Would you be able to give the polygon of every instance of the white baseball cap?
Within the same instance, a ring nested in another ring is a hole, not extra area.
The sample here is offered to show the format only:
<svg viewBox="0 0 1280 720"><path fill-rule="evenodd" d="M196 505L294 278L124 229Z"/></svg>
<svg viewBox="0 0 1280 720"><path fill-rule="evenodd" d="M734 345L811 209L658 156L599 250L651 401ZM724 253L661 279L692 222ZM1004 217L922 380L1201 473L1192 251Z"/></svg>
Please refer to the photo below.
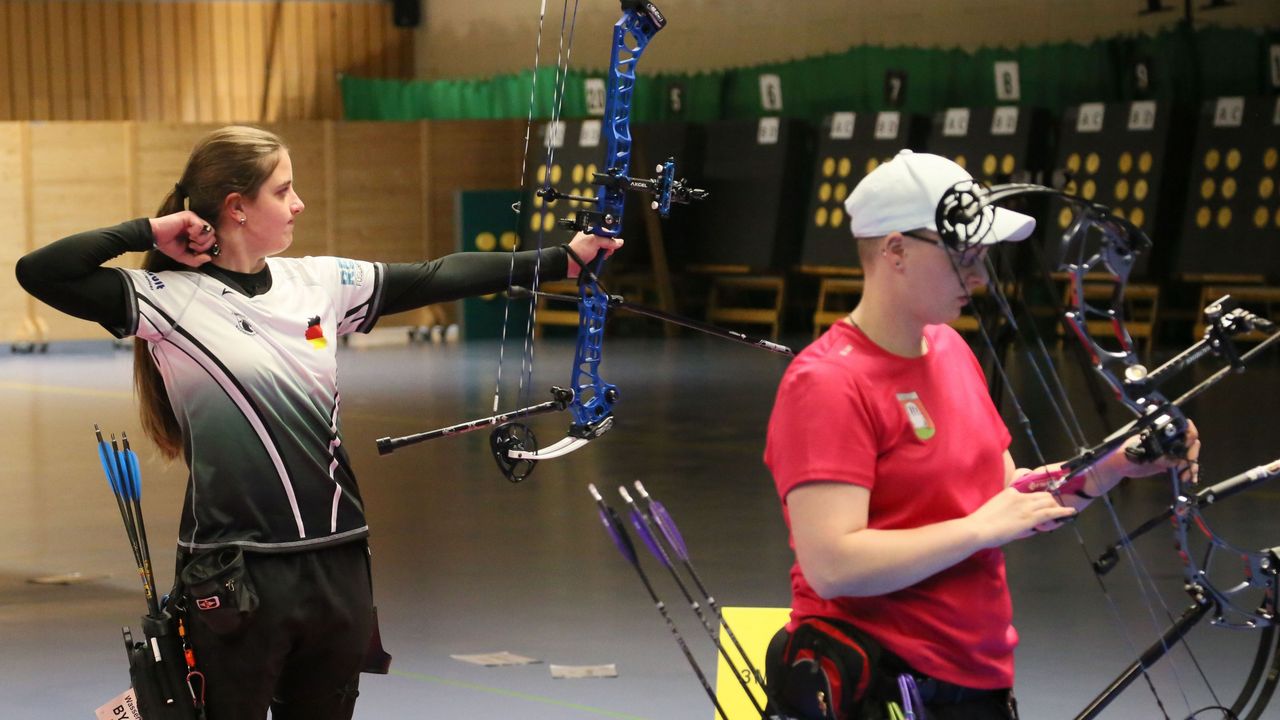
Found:
<svg viewBox="0 0 1280 720"><path fill-rule="evenodd" d="M880 237L895 231L902 232L919 229L927 229L937 232L936 218L937 206L947 191L958 183L974 180L968 172L950 159L929 153L917 153L904 149L888 162L880 165L860 181L844 202L854 238ZM1004 241L1021 241L1030 235L1035 226L1034 218L1008 209L995 208L990 230L979 240L980 244L989 245Z"/></svg>

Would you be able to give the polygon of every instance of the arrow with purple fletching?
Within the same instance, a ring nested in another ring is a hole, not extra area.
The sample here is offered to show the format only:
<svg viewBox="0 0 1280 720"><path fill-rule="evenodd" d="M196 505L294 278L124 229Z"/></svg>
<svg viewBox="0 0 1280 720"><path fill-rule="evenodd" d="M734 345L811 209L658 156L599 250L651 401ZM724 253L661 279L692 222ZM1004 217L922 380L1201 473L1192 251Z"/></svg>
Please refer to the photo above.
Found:
<svg viewBox="0 0 1280 720"><path fill-rule="evenodd" d="M711 687L704 673L689 649L663 602L657 594L640 564L633 544L620 518L614 509L606 504L594 484L589 484L588 489L596 503L602 521L618 549L635 570L655 606L663 618L710 700L723 720L728 720L727 715ZM646 533L642 533L642 537L648 535L647 543L652 542L654 538Z"/></svg>

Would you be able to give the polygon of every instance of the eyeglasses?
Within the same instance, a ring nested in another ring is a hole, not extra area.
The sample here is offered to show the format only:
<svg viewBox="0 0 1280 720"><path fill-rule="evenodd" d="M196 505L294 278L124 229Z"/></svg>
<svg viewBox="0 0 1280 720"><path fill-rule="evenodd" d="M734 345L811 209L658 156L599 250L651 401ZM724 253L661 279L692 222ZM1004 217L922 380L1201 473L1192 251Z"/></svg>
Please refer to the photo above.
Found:
<svg viewBox="0 0 1280 720"><path fill-rule="evenodd" d="M941 240L918 234L919 231L904 231L900 233L908 237L942 247L951 257L959 268L970 268L985 260L988 247L981 244L976 244L961 252L957 252L948 246Z"/></svg>

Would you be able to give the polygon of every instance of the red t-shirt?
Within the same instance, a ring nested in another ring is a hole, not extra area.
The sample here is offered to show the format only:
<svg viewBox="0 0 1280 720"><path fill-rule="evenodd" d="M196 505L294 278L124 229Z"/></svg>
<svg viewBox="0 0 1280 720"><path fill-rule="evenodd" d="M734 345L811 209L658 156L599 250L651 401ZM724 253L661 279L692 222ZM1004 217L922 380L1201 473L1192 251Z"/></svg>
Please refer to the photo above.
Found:
<svg viewBox="0 0 1280 720"><path fill-rule="evenodd" d="M875 529L913 528L967 516L1000 491L1004 484L1003 454L1011 438L989 395L982 369L963 339L948 325L926 327L927 352L920 358L905 358L888 353L847 322L840 322L795 358L780 384L769 425L765 460L775 479L789 529L791 521L785 498L794 487L816 481L851 483L871 490L867 527ZM792 567L792 625L808 616L834 617L854 623L922 673L953 683L986 690L1013 686L1013 651L1017 643L1002 551L988 548L906 589L879 596L823 599L812 590L797 564Z"/></svg>

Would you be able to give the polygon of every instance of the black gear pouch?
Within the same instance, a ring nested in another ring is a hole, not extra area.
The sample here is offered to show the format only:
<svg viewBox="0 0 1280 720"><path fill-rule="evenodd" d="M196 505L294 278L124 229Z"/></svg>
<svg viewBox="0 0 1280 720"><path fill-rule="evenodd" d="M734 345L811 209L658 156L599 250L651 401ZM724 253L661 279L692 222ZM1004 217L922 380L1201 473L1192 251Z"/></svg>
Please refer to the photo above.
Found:
<svg viewBox="0 0 1280 720"><path fill-rule="evenodd" d="M883 652L878 643L856 627L834 619L805 618L791 634L783 627L770 643L766 659L767 680L773 697L782 707L777 709L804 720L877 720L878 714L877 699L883 694L881 674L878 670Z"/></svg>
<svg viewBox="0 0 1280 720"><path fill-rule="evenodd" d="M146 615L141 618L141 638L137 640L129 628L123 628L123 638L129 662L129 674L137 701L139 714L146 720L204 720L205 715L201 706L197 706L191 689L187 684L187 673L176 621L167 609L158 616Z"/></svg>
<svg viewBox="0 0 1280 720"><path fill-rule="evenodd" d="M236 633L246 625L260 602L252 581L246 570L243 552L239 547L228 547L203 552L193 556L182 569L179 582L185 589L188 616L202 622L217 634L228 635Z"/></svg>

